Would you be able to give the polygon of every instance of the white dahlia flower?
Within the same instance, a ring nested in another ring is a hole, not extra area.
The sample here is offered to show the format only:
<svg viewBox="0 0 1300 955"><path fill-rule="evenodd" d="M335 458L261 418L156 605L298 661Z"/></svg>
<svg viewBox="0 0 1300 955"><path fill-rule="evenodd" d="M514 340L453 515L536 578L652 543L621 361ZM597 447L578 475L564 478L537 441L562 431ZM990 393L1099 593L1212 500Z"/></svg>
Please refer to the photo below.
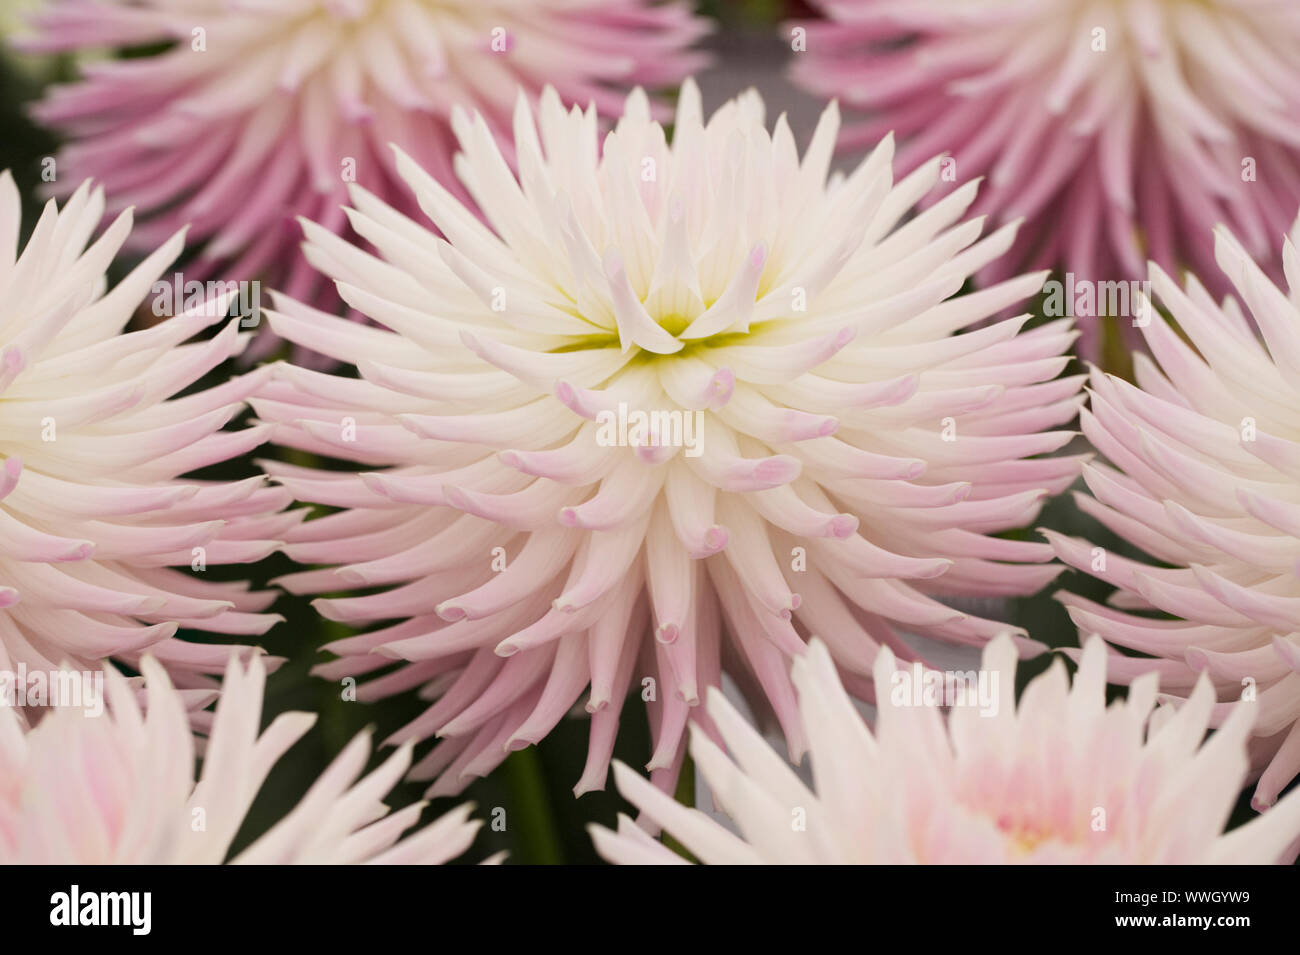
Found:
<svg viewBox="0 0 1300 955"><path fill-rule="evenodd" d="M1294 855L1288 844L1300 834L1300 793L1293 794L1267 814L1225 834L1223 829L1246 777L1245 743L1254 712L1243 708L1203 743L1214 700L1208 681L1203 679L1181 710L1156 708L1157 678L1152 673L1133 683L1127 700L1105 705L1106 649L1100 638L1088 642L1072 687L1060 659L1028 685L1018 707L1014 703L1016 656L1013 642L1001 636L985 647L979 680L997 675L998 704L986 710L973 694L950 710L946 726L938 706L922 704L887 647L876 657L875 680L878 711L874 730L869 729L845 692L827 648L818 640L793 664L800 711L809 741L814 787L809 788L716 689L709 692L708 709L729 753L694 727L690 751L717 800L740 830L735 834L704 813L677 803L620 762L614 768L620 792L704 863L787 864L1124 864L1276 863ZM592 826L594 842L604 858L617 863L680 864L686 861L624 816L616 833Z"/></svg>
<svg viewBox="0 0 1300 955"><path fill-rule="evenodd" d="M943 597L1029 594L1056 575L1047 545L993 536L1026 523L1077 475L1077 458L1035 458L1067 443L1081 378L1058 379L1072 335L1065 321L1024 332L1025 315L964 332L1038 290L1041 274L954 299L967 277L1008 248L1014 226L980 239L981 221L962 221L973 185L902 224L939 175L937 162L894 184L888 139L848 177L827 176L839 118L828 108L802 161L784 116L767 132L762 99L750 92L704 119L695 84L683 87L671 145L640 90L602 142L594 111L566 111L553 91L544 92L536 122L522 97L514 116L517 181L483 118L456 113L460 177L488 220L484 225L412 159L398 153L398 168L445 240L358 188L348 217L379 254L369 254L308 222L306 254L378 328L361 327L280 297L270 323L281 336L358 366L360 381L285 366L253 403L283 444L360 463L363 473L269 466L300 499L345 509L293 529L287 553L302 563L331 565L284 578L297 594L380 587L370 595L317 600L326 617L351 625L398 622L328 647L342 658L317 670L328 677L360 676L410 661L367 685L371 698L418 686L438 701L394 738L446 738L416 770L447 794L546 734L590 686L591 748L579 791L602 787L622 703L632 685L651 705L656 779L668 786L679 769L687 717L724 669L776 712L796 760L805 747L787 669L809 632L836 634L832 651L860 686L882 644L905 650L900 631L979 646L1005 626L952 608Z"/></svg>
<svg viewBox="0 0 1300 955"><path fill-rule="evenodd" d="M143 331L124 331L133 313L183 245L184 234L176 234L110 290L104 275L131 228L131 212L123 213L87 248L104 210L104 193L83 183L60 212L51 200L19 254L20 200L13 179L0 174L0 671L56 669L65 662L80 670L108 656L134 664L146 649L165 665L178 685L193 688L224 669L230 647L174 640L179 626L239 637L259 636L279 618L264 612L276 594L250 592L245 583L205 581L202 572L215 565L257 561L274 550L301 514L280 513L291 497L281 488L265 487L263 476L235 482L183 478L186 473L249 452L266 438L267 427L223 430L270 371L264 369L204 390L191 390L204 375L243 348L246 338L235 321L205 340L194 337L225 318L228 292Z"/></svg>
<svg viewBox="0 0 1300 955"><path fill-rule="evenodd" d="M1184 696L1203 671L1211 678L1221 701L1213 713L1213 726L1226 719L1238 699L1258 697L1261 714L1254 729L1255 806L1268 807L1300 771L1300 475L1300 229L1298 222L1292 239L1284 239L1282 260L1291 295L1278 289L1226 229L1215 234L1218 265L1241 298L1216 302L1194 275L1183 290L1159 266L1151 265L1151 286L1178 326L1154 319L1144 331L1153 358L1138 355L1135 385L1094 371L1090 407L1081 417L1084 432L1109 463L1088 464L1083 473L1092 496L1077 494L1079 508L1161 563L1154 565L1105 551L1081 539L1048 535L1064 562L1120 588L1107 608L1071 594L1060 595L1079 629L1148 657L1115 656L1111 677L1124 682L1155 668L1169 693Z"/></svg>
<svg viewBox="0 0 1300 955"><path fill-rule="evenodd" d="M146 655L142 662L148 704L143 708L127 679L107 664L104 669L107 712L91 719L79 708L62 707L49 712L26 734L14 710L0 706L0 864L75 865L140 864L222 864L257 793L276 762L315 722L312 713L285 713L259 732L266 673L260 656L254 654L246 669L232 656L197 781L193 735L183 699L157 661ZM366 733L355 738L318 779L295 809L229 862L240 864L439 864L468 849L480 823L467 820L472 806L462 806L403 839L400 835L419 819L422 803L391 814L381 799L399 780L410 763L409 746L398 750L373 772L362 775L371 748Z"/></svg>

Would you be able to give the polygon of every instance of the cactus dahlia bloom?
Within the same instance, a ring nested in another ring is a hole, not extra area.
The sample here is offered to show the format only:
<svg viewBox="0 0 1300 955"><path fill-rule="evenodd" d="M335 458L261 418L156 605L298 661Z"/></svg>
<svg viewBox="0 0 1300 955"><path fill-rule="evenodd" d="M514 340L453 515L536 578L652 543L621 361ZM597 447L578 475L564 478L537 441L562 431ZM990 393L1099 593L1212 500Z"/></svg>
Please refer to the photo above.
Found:
<svg viewBox="0 0 1300 955"><path fill-rule="evenodd" d="M450 108L458 103L480 110L495 133L506 134L517 89L538 94L543 78L569 100L616 113L629 86L672 86L700 64L700 55L686 49L707 29L685 3L642 0L85 0L65 0L36 17L37 36L22 46L31 51L173 44L159 54L90 65L79 82L54 88L35 113L72 140L60 156L61 177L92 177L104 183L117 204L136 207L145 223L136 240L148 250L180 226L191 224L190 242L200 246L194 277L219 267L236 280L268 275L297 297L312 295L317 276L298 256L293 216L301 213L332 229L344 228L345 181L352 178L395 203L404 199L387 144L397 141L441 181L453 183Z"/></svg>
<svg viewBox="0 0 1300 955"><path fill-rule="evenodd" d="M246 669L232 656L206 747L201 774L195 781L194 738L183 700L160 664L147 654L141 662L147 688L147 712L143 712L127 679L106 664L104 691L109 713L95 719L71 706L54 709L25 735L14 710L0 706L0 864L221 864L225 859L249 808L275 762L314 724L312 713L285 713L259 733L265 677L261 656L254 654ZM381 799L401 777L410 761L409 747L395 752L379 769L361 777L371 749L366 733L360 735L339 755L291 813L231 861L250 864L442 863L469 848L479 823L467 821L471 806L463 806L401 841L399 836L419 818L421 803L390 815Z"/></svg>
<svg viewBox="0 0 1300 955"><path fill-rule="evenodd" d="M1066 593L1060 596L1080 630L1158 659L1115 657L1111 677L1123 682L1154 668L1170 693L1186 694L1202 671L1209 674L1222 701L1212 714L1212 726L1227 718L1237 698L1258 695L1260 708L1252 750L1255 772L1262 772L1255 794L1256 808L1266 808L1300 771L1300 509L1300 311L1300 222L1293 240L1285 241L1282 257L1291 297L1277 289L1231 235L1221 228L1215 236L1217 260L1247 309L1231 298L1219 305L1193 276L1184 291L1158 266L1151 267L1151 285L1183 334L1156 320L1144 330L1154 361L1141 356L1136 367L1138 386L1094 372L1090 408L1081 415L1084 433L1111 464L1089 464L1083 474L1093 496L1078 495L1079 508L1162 563L1158 566L1110 553L1078 539L1048 534L1063 561L1120 588L1107 608ZM1247 313L1262 332L1262 342L1250 330ZM1148 616L1156 610L1180 619Z"/></svg>
<svg viewBox="0 0 1300 955"><path fill-rule="evenodd" d="M173 236L110 291L104 274L131 228L131 212L123 213L88 247L104 211L104 193L83 183L60 212L51 199L19 255L19 194L9 173L0 174L0 533L0 670L51 670L66 662L81 670L108 656L134 664L146 647L170 672L177 685L196 688L224 669L229 648L174 640L178 626L243 637L259 635L279 618L263 612L276 595L250 592L244 584L209 581L188 571L212 565L255 561L270 553L299 514L280 513L290 495L258 478L233 482L181 478L188 472L246 453L266 438L266 427L223 431L269 368L176 399L222 361L240 351L245 341L236 321L206 339L188 341L225 317L226 298L210 299L145 331L123 332L135 309L183 246L183 234Z"/></svg>
<svg viewBox="0 0 1300 955"><path fill-rule="evenodd" d="M1208 680L1201 680L1184 708L1156 708L1157 676L1151 673L1133 683L1127 700L1105 706L1106 648L1099 638L1090 639L1071 688L1062 660L1029 683L1017 708L1014 701L1015 650L1011 640L1000 636L985 647L980 680L989 675L994 705L955 705L946 726L937 706L920 704L888 647L878 655L874 671L878 713L874 731L868 728L841 685L832 657L819 639L794 663L793 676L810 748L814 789L810 790L717 690L711 690L707 707L729 753L693 727L691 752L720 806L733 818L739 836L698 810L677 803L620 762L614 766L618 788L652 822L669 832L703 863L797 864L1143 864L1272 863L1287 860L1290 841L1300 834L1300 794L1292 794L1272 811L1224 835L1222 831L1245 779L1251 708L1239 709L1208 741L1202 742L1215 699ZM682 864L684 860L624 816L616 832L590 827L597 849L607 860L627 864Z"/></svg>
<svg viewBox="0 0 1300 955"><path fill-rule="evenodd" d="M591 748L579 791L602 786L622 701L632 684L651 705L656 777L667 786L679 767L687 715L724 668L776 711L795 757L805 749L787 669L809 632L834 633L837 661L861 683L881 643L900 647L899 630L978 646L1005 627L945 606L942 597L1032 593L1057 574L1045 544L991 536L1022 525L1078 473L1075 458L1034 459L1071 438L1055 428L1076 416L1080 378L1058 379L1072 335L1064 321L1021 333L1027 316L961 332L1040 288L1042 276L1021 277L975 295L953 298L968 276L1010 245L1013 228L980 239L981 222L961 220L975 187L963 189L905 225L898 224L939 175L934 163L895 185L888 139L848 178L827 178L838 115L828 108L802 162L784 117L767 133L762 100L751 91L704 121L696 86L683 87L671 147L639 90L602 148L594 112L565 111L554 92L543 93L537 126L524 99L515 112L517 182L482 117L456 116L462 178L490 224L480 222L414 161L399 152L397 165L445 241L356 188L350 220L382 257L357 250L323 227L307 224L307 256L336 281L342 298L384 327L362 327L280 298L270 322L281 336L359 366L360 381L285 366L253 404L284 444L360 463L360 474L269 465L300 499L346 509L294 529L287 552L301 563L332 565L283 580L294 593L384 588L368 595L317 600L324 616L351 625L398 621L329 647L342 658L319 669L330 678L376 674L372 696L421 685L437 702L395 738L446 737L416 772L440 777L433 791L451 792L549 731L590 685Z"/></svg>
<svg viewBox="0 0 1300 955"><path fill-rule="evenodd" d="M995 0L957 5L946 0L814 0L829 20L798 24L806 29L806 52L795 54L794 78L809 90L873 114L841 137L844 147L870 146L884 129L906 137L899 159L905 172L941 149L952 151L957 180L989 176L979 208L1029 219L1014 253L989 271L990 278L1024 263L1062 267L1087 280L1140 276L1149 257L1169 271L1187 265L1208 276L1214 263L1208 237L1215 224L1227 221L1257 258L1270 254L1274 237L1286 229L1300 202L1300 10L1294 0L1115 0L1103 4L1084 0ZM1081 323L1084 353L1096 353L1097 323Z"/></svg>

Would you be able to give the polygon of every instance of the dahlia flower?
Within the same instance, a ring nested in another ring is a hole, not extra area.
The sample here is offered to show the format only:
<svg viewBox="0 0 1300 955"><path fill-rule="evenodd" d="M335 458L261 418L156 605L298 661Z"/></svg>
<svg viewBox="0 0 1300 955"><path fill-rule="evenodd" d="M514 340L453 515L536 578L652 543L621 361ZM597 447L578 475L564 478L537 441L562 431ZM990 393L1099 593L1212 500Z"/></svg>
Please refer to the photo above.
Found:
<svg viewBox="0 0 1300 955"><path fill-rule="evenodd" d="M1079 508L1163 564L1156 566L1108 552L1083 540L1052 533L1047 534L1063 561L1119 588L1108 608L1071 594L1059 594L1082 633L1097 633L1111 643L1151 657L1116 656L1111 677L1123 683L1154 669L1170 694L1186 695L1203 671L1211 678L1221 701L1212 712L1212 726L1228 718L1238 699L1258 697L1260 713L1252 746L1254 770L1261 773L1254 800L1258 809L1269 806L1300 770L1300 586L1296 576L1300 549L1300 317L1300 225L1285 243L1282 256L1291 297L1276 288L1230 233L1218 229L1214 242L1220 267L1241 297L1218 304L1194 276L1182 290L1158 265L1151 268L1150 283L1181 331L1157 319L1143 330L1154 358L1138 357L1137 386L1093 371L1090 408L1081 415L1083 431L1108 461L1083 468L1090 495L1076 494ZM1262 331L1262 342L1250 330L1248 314ZM1156 610L1180 619L1149 616Z"/></svg>
<svg viewBox="0 0 1300 955"><path fill-rule="evenodd" d="M180 478L183 474L245 453L264 441L268 428L222 429L270 372L266 368L205 390L191 390L206 373L244 347L237 320L207 339L187 341L224 318L229 291L145 330L123 333L136 307L183 246L183 233L172 237L109 291L104 274L132 227L131 213L123 212L88 246L105 210L104 192L83 183L60 212L50 200L20 255L18 251L20 204L13 178L0 176L0 522L0 671L58 669L64 662L80 670L108 656L134 664L146 648L166 667L178 685L196 688L224 669L229 647L174 640L178 626L243 637L260 635L279 618L263 612L276 594L249 592L246 584L201 579L211 565L256 561L272 551L300 514L280 513L290 496L260 476L236 482Z"/></svg>
<svg viewBox="0 0 1300 955"><path fill-rule="evenodd" d="M184 701L159 663L147 654L142 660L147 702L144 712L127 678L106 664L104 690L110 713L92 719L76 708L55 708L25 735L14 710L0 706L0 864L219 864L224 861L253 801L274 764L315 722L309 713L283 713L259 734L265 676L262 660L255 654L245 669L232 655L197 782L193 736ZM391 815L381 799L400 779L410 761L410 747L397 750L377 770L362 776L370 751L368 736L361 733L330 765L294 810L230 862L237 864L439 864L462 853L472 842L479 823L467 820L472 806L462 806L403 840L399 836L417 820L423 807L418 803Z"/></svg>
<svg viewBox="0 0 1300 955"><path fill-rule="evenodd" d="M1061 266L1086 281L1143 275L1145 258L1154 259L1168 271L1187 265L1208 276L1212 263L1211 228L1228 222L1253 254L1262 258L1300 205L1300 7L1291 0L1117 0L1103 4L1085 0L995 0L957 5L945 0L814 0L828 20L799 23L807 51L795 54L793 75L802 87L872 114L844 131L843 147L870 145L887 128L906 138L898 162L907 171L940 149L952 151L954 179L990 178L979 207L1005 218L1029 218L1014 253L988 271L991 279L1027 262L1033 267ZM1096 322L1081 323L1083 352L1096 355L1100 333ZM1081 299L1076 316L1104 311ZM1132 343L1138 339L1130 321L1121 325Z"/></svg>
<svg viewBox="0 0 1300 955"><path fill-rule="evenodd" d="M36 16L37 35L22 46L33 52L170 45L162 53L89 65L79 82L54 88L34 113L71 139L59 156L60 183L94 176L121 207L135 206L144 220L137 246L148 249L180 226L191 225L190 242L200 248L194 275L216 268L232 279L270 278L296 296L313 296L316 276L295 252L301 237L291 219L301 213L332 229L344 228L345 183L354 180L396 203L403 198L386 144L397 141L442 181L453 182L450 107L458 103L479 109L494 132L504 134L518 88L537 96L543 77L567 99L616 112L631 84L670 87L702 62L688 48L707 28L678 0L328 0L64 0Z"/></svg>
<svg viewBox="0 0 1300 955"><path fill-rule="evenodd" d="M656 779L669 786L679 767L688 712L725 668L780 720L795 758L805 748L787 670L808 632L834 633L837 660L862 681L882 643L904 650L899 630L979 646L1005 626L952 608L941 597L1032 593L1057 574L1046 544L990 536L1025 523L1078 473L1077 458L1032 458L1060 448L1072 435L1051 429L1075 417L1081 378L1058 379L1072 335L1065 321L1022 332L1027 315L953 335L1034 292L1043 276L1028 276L955 299L966 278L1012 243L1012 226L980 239L981 222L961 220L975 188L965 188L902 227L899 222L939 176L934 163L895 185L888 139L849 177L827 179L838 114L828 108L802 162L784 117L767 133L762 98L751 92L725 105L705 124L696 86L682 88L671 147L640 90L601 147L594 110L566 112L554 90L543 93L537 123L522 97L514 115L517 183L482 117L455 114L461 178L491 225L479 221L415 161L398 151L397 166L445 241L357 187L349 219L380 254L366 253L308 222L306 256L336 281L342 298L383 327L362 327L279 296L269 321L282 337L358 366L360 381L284 365L253 402L282 444L359 463L360 474L267 465L299 499L344 509L291 530L287 554L302 563L327 565L282 580L296 594L382 587L370 595L317 600L325 617L351 625L398 621L327 647L342 658L317 669L331 679L375 674L371 697L419 686L437 702L394 738L446 737L416 769L446 794L546 734L590 685L591 747L578 792L603 786L622 702L631 687L650 704Z"/></svg>
<svg viewBox="0 0 1300 955"><path fill-rule="evenodd" d="M1152 673L1134 682L1127 700L1105 706L1106 649L1098 637L1088 641L1072 688L1060 659L1028 685L1018 708L1014 705L1015 647L1003 636L985 646L981 676L998 674L999 704L986 711L969 699L952 706L946 726L937 706L916 704L908 669L899 668L888 647L877 656L874 675L878 709L874 733L851 704L826 646L816 639L792 668L808 738L814 782L812 791L715 688L706 705L729 753L693 727L690 751L717 800L738 827L737 835L703 812L677 803L620 762L613 767L620 792L704 863L762 864L1141 864L1274 863L1287 858L1289 841L1300 834L1300 793L1227 835L1222 833L1246 774L1245 742L1254 712L1241 708L1203 744L1214 695L1203 679L1184 708L1156 708L1157 677ZM681 864L686 861L623 815L617 833L591 826L596 848L609 861L626 864Z"/></svg>

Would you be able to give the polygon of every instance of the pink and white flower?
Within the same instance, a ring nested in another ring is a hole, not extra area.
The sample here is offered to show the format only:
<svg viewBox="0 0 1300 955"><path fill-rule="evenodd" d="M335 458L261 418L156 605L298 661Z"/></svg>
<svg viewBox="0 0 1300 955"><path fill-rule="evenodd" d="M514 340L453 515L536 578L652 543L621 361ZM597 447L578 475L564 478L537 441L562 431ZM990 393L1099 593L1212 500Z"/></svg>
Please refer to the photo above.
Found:
<svg viewBox="0 0 1300 955"><path fill-rule="evenodd" d="M378 328L362 327L279 296L269 321L282 337L359 367L360 381L284 366L253 403L282 444L356 462L362 473L267 465L299 499L344 509L293 529L286 552L301 563L327 565L282 580L296 594L379 587L370 595L316 600L325 617L353 626L399 621L327 647L341 657L316 671L331 678L377 676L362 688L371 699L418 686L437 702L393 739L445 738L415 770L448 794L549 732L590 686L591 746L578 793L603 786L622 703L632 687L650 702L656 780L668 787L679 769L687 717L725 669L780 719L795 759L805 748L787 668L810 632L833 633L836 658L862 690L881 644L906 652L900 631L978 646L1006 626L952 608L944 598L1033 593L1056 575L1047 545L992 536L1033 520L1046 496L1072 483L1077 457L1038 458L1068 442L1082 377L1059 379L1073 335L1064 320L1023 332L1027 315L963 331L1032 294L1044 277L1028 275L955 299L965 280L1012 244L1014 226L980 239L981 221L962 221L976 188L964 188L904 225L902 220L939 177L937 161L895 184L888 139L848 177L827 177L839 116L827 109L802 161L784 117L767 132L762 99L751 91L704 120L698 89L688 81L679 101L671 146L639 90L602 144L594 110L566 112L554 91L544 92L536 121L522 98L514 117L517 182L483 117L455 114L461 178L488 221L484 225L413 159L399 152L397 166L445 241L359 187L352 191L351 223L380 253L373 256L308 222L306 254ZM658 444L636 414L662 422Z"/></svg>
<svg viewBox="0 0 1300 955"><path fill-rule="evenodd" d="M1300 835L1300 792L1289 796L1267 814L1225 834L1223 829L1245 778L1252 708L1240 708L1204 743L1215 694L1203 678L1183 708L1157 707L1157 676L1150 673L1133 683L1127 700L1106 705L1107 649L1098 637L1087 643L1072 688L1061 660L1029 683L1017 707L1011 700L1017 658L1012 641L1000 636L983 650L983 671L999 674L1006 701L989 717L974 705L955 705L945 722L937 706L914 706L901 687L892 651L883 648L874 666L878 716L870 729L843 688L827 646L815 639L804 657L795 659L793 676L809 744L814 784L810 789L717 690L711 690L707 706L727 751L696 726L690 750L710 789L739 831L734 833L709 815L676 802L621 762L614 765L619 791L702 862L740 864L1135 864L1276 863L1294 855L1289 843ZM681 864L686 861L624 815L616 832L592 826L596 848L607 860L626 864Z"/></svg>
<svg viewBox="0 0 1300 955"><path fill-rule="evenodd" d="M627 89L636 83L654 88L674 85L703 61L688 48L708 27L678 0L241 0L65 0L44 10L36 20L37 34L24 49L61 51L171 44L161 53L88 65L76 83L53 88L35 114L71 139L59 156L60 183L92 177L105 184L118 208L134 206L144 222L134 247L148 250L184 224L200 254L191 272L217 271L234 279L269 278L297 297L313 297L318 277L297 254L297 214L343 231L346 182L355 181L412 213L387 147L395 141L445 184L455 182L450 112L455 103L479 110L494 133L507 142L510 111L520 87L535 98L546 81L567 100L616 113Z"/></svg>
<svg viewBox="0 0 1300 955"><path fill-rule="evenodd" d="M172 236L110 291L104 274L133 226L130 211L120 214L92 244L106 205L103 191L84 183L59 211L52 199L19 253L20 199L11 175L0 175L0 670L56 670L63 662L82 670L109 656L133 664L148 649L183 687L206 686L225 666L230 647L174 639L180 626L244 638L262 634L279 618L265 611L276 594L251 592L243 582L213 582L187 570L256 561L273 551L302 513L281 513L291 496L257 476L241 481L196 480L182 475L248 452L266 439L268 427L223 430L270 373L266 368L207 389L191 390L208 372L242 350L247 338L234 321L207 339L194 337L224 319L229 292L145 330L125 332L136 308L183 247L184 234Z"/></svg>
<svg viewBox="0 0 1300 955"><path fill-rule="evenodd" d="M951 151L956 179L989 178L978 208L1005 220L1027 217L1016 249L986 274L992 280L1018 267L1060 267L1087 281L1139 278L1149 257L1174 274L1181 266L1212 276L1211 228L1226 221L1260 261L1300 208L1300 7L1291 0L1116 0L981 0L957 4L942 0L814 0L827 20L803 22L807 51L795 54L794 77L804 88L867 114L840 138L845 148L867 148L889 129L903 137L898 164L907 172L939 151ZM1091 321L1081 323L1083 354L1097 356L1101 330ZM1132 343L1139 339L1127 321L1121 325Z"/></svg>
<svg viewBox="0 0 1300 955"><path fill-rule="evenodd" d="M1149 657L1115 656L1111 676L1122 683L1155 669L1169 694L1185 696L1204 672L1219 694L1211 725L1220 725L1242 698L1258 697L1260 713L1252 746L1256 808L1267 807L1300 771L1300 426L1300 222L1281 253L1291 295L1279 290L1226 229L1215 232L1218 265L1240 297L1217 302L1194 276L1183 289L1158 266L1151 266L1151 285L1178 327L1154 319L1144 332L1153 357L1138 356L1135 385L1093 371L1090 406L1081 416L1083 431L1109 463L1087 464L1083 474L1092 495L1076 494L1079 508L1162 564L1155 565L1105 551L1082 539L1046 532L1063 561L1119 588L1106 607L1072 594L1059 595L1080 630Z"/></svg>
<svg viewBox="0 0 1300 955"><path fill-rule="evenodd" d="M232 656L206 746L201 774L195 779L195 743L185 702L159 663L147 654L142 661L147 701L145 708L124 676L106 664L104 671L108 712L92 719L76 708L56 708L25 733L15 710L0 706L0 865L219 864L228 860L230 847L265 779L280 757L307 732L316 717L307 713L284 713L259 732L266 670L256 654L246 667ZM402 833L416 822L424 806L418 803L390 815L381 798L399 781L410 761L410 747L400 749L375 771L362 775L371 749L366 733L354 738L289 814L230 861L234 864L440 864L468 849L480 824L467 818L473 806L463 806L402 839Z"/></svg>

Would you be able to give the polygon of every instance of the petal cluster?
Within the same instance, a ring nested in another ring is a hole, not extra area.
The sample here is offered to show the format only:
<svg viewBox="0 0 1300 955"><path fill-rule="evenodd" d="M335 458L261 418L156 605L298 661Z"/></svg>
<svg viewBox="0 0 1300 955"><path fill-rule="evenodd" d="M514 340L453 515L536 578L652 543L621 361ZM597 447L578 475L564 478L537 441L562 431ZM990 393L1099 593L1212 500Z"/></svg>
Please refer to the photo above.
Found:
<svg viewBox="0 0 1300 955"><path fill-rule="evenodd" d="M787 670L809 632L834 633L836 658L862 685L882 644L903 648L903 631L979 646L1005 626L952 608L943 598L1033 593L1057 573L1047 544L992 536L1032 520L1045 496L1074 480L1078 459L1040 456L1067 443L1081 377L1058 379L1073 335L1065 321L1025 331L1026 315L963 331L1032 294L1043 276L1026 276L956 298L967 277L1007 249L1014 227L981 238L981 221L963 221L973 185L899 225L939 176L936 162L895 184L888 139L849 176L827 176L839 117L828 108L802 160L784 116L767 132L761 98L749 92L704 121L698 89L685 84L670 145L639 90L602 144L594 111L565 110L552 90L543 94L537 121L522 98L515 114L516 180L482 117L456 114L462 180L488 220L482 223L413 160L399 153L398 167L445 241L358 187L348 216L378 257L308 223L306 253L379 328L348 323L281 296L269 320L282 337L358 366L359 380L285 366L252 402L282 444L358 463L360 473L267 465L299 499L343 509L293 529L287 553L298 562L328 565L282 579L297 594L376 587L371 594L316 600L323 615L352 626L398 621L327 647L341 658L317 669L330 678L377 676L363 688L371 698L418 686L436 702L394 739L445 737L416 771L450 793L548 732L590 686L591 746L579 792L603 785L622 703L631 686L650 704L656 778L667 786L679 768L687 716L725 669L780 719L795 757L805 748ZM661 415L659 433L623 424L650 412Z"/></svg>
<svg viewBox="0 0 1300 955"><path fill-rule="evenodd" d="M1246 771L1245 741L1255 712L1243 708L1203 743L1214 696L1204 678L1183 708L1156 708L1157 676L1151 673L1133 683L1127 700L1105 705L1107 648L1098 637L1087 643L1072 688L1060 659L1028 685L1017 707L1012 699L1017 655L1011 640L1000 636L984 648L982 674L999 674L1001 703L990 712L968 703L951 708L946 724L938 706L917 705L890 650L882 650L875 667L877 722L870 730L842 687L830 654L818 639L792 667L808 737L814 783L811 790L717 690L711 691L707 707L726 745L726 752L696 727L690 749L717 802L733 820L736 832L700 811L677 803L620 762L614 765L620 791L702 862L784 864L1128 864L1267 863L1284 861L1300 828L1300 793L1290 796L1263 817L1222 835ZM592 827L596 848L610 861L628 864L681 864L684 860L625 816L616 832Z"/></svg>
<svg viewBox="0 0 1300 955"><path fill-rule="evenodd" d="M1209 675L1220 697L1211 722L1217 726L1244 699L1258 698L1260 711L1252 751L1255 772L1262 772L1254 798L1258 808L1270 806L1300 768L1300 452L1300 224L1294 238L1284 241L1282 259L1291 294L1278 289L1227 230L1217 230L1214 243L1220 269L1240 296L1217 302L1193 275L1182 288L1154 264L1150 284L1177 326L1155 319L1143 330L1153 357L1138 356L1136 386L1094 371L1089 408L1081 414L1082 430L1109 463L1086 464L1083 474L1091 494L1076 495L1080 509L1161 563L1154 564L1105 551L1084 540L1047 532L1063 561L1119 588L1107 607L1071 594L1060 595L1080 629L1147 657L1116 656L1111 677L1125 681L1154 668L1170 694L1185 695L1203 672Z"/></svg>
<svg viewBox="0 0 1300 955"><path fill-rule="evenodd" d="M92 177L105 184L116 203L136 206L145 224L136 241L147 249L184 224L192 227L191 241L201 249L194 274L221 267L234 279L270 276L300 298L314 295L316 276L295 252L299 237L291 218L301 213L335 230L344 228L345 182L355 181L396 202L403 198L386 144L398 141L440 180L453 183L450 109L456 103L479 109L497 134L508 130L510 110L520 87L536 97L544 78L567 99L615 111L630 85L661 87L676 83L701 62L688 48L706 29L685 3L642 0L200 0L179 4L166 0L69 0L42 11L29 50L165 47L162 53L92 64L77 82L52 89L35 114L71 139L59 156L60 181Z"/></svg>
<svg viewBox="0 0 1300 955"><path fill-rule="evenodd" d="M1253 254L1262 259L1300 206L1300 8L1288 0L1190 0L1093 2L1089 0L1000 1L955 5L944 0L815 0L826 21L805 23L806 51L795 55L794 76L805 88L871 114L842 137L844 146L868 146L886 129L907 138L899 163L908 170L941 150L952 152L957 178L989 177L981 208L1030 220L1015 253L990 278L1027 261L1036 267L1060 265L1088 281L1141 276L1146 257L1171 270L1186 265L1210 276L1214 257L1206 238L1218 222L1228 222ZM1082 324L1084 354L1097 353L1098 326Z"/></svg>
<svg viewBox="0 0 1300 955"><path fill-rule="evenodd" d="M25 734L15 710L0 706L0 864L48 865L166 864L222 864L269 770L315 721L310 713L285 713L260 730L265 670L259 655L244 666L232 655L197 781L193 735L184 700L158 662L148 655L143 660L146 707L127 680L111 666L104 666L104 691L109 711L93 718L80 708L58 707ZM371 746L365 734L355 737L287 816L233 859L232 864L440 864L467 850L480 823L468 821L470 806L462 806L406 838L400 836L419 818L421 803L390 815L381 798L397 783L410 761L410 748L400 749L372 773L362 775Z"/></svg>
<svg viewBox="0 0 1300 955"><path fill-rule="evenodd" d="M173 236L110 290L104 275L132 227L130 211L121 214L91 243L106 206L102 190L83 184L60 211L51 199L19 253L20 201L13 179L0 174L0 574L0 670L53 670L66 662L80 669L107 656L134 663L147 647L180 685L192 688L225 668L228 647L175 640L178 626L243 637L261 634L278 618L264 612L276 595L249 591L246 583L203 580L211 566L257 561L272 551L301 514L281 513L290 496L258 476L240 482L183 478L185 474L246 453L266 439L268 428L223 429L268 375L266 369L202 390L192 386L246 344L236 319L207 338L195 337L224 320L229 292L147 329L127 332L126 327L164 269L181 251L184 235Z"/></svg>

